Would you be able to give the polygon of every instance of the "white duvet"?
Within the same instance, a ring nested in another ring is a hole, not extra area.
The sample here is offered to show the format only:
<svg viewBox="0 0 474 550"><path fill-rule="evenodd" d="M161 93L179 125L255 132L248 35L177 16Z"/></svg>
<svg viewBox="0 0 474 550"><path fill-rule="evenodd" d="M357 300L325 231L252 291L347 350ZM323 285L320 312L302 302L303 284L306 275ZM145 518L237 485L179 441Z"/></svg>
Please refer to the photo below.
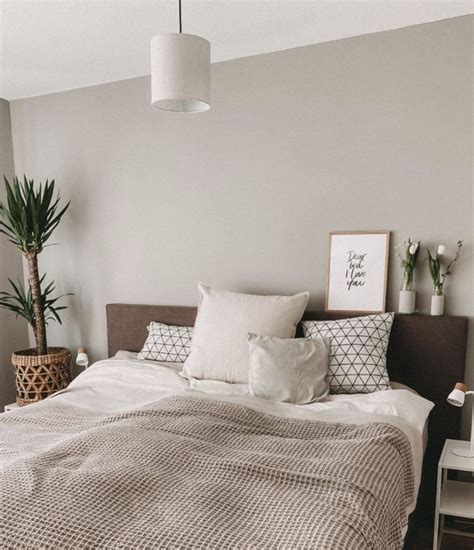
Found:
<svg viewBox="0 0 474 550"><path fill-rule="evenodd" d="M329 396L324 401L308 405L295 405L271 402L260 398L248 395L245 385L209 381L187 380L180 375L182 365L137 360L136 355L128 352L120 352L113 358L97 362L86 370L71 383L68 388L54 395L49 399L56 399L82 407L100 411L115 412L142 406L173 394L189 391L205 392L209 399L218 399L240 403L259 411L278 416L311 419L325 421L357 424L371 422L385 422L396 426L404 432L411 444L415 469L416 487L418 489L420 479L423 454L423 435L429 413L435 405L408 389L395 389L366 394Z"/></svg>

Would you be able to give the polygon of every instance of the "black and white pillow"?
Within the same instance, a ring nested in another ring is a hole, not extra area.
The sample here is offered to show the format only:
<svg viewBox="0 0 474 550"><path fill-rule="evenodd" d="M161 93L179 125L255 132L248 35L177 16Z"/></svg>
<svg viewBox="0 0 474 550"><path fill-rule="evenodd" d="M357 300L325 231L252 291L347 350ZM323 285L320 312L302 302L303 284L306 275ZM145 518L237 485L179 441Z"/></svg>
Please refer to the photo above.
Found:
<svg viewBox="0 0 474 550"><path fill-rule="evenodd" d="M302 321L303 335L308 338L327 338L331 339L328 379L331 393L343 394L366 393L390 389L390 383L386 365L386 356L394 315L392 312L333 321Z"/></svg>
<svg viewBox="0 0 474 550"><path fill-rule="evenodd" d="M147 328L149 333L145 343L138 355L138 359L143 360L149 360L176 363L184 363L190 353L193 331L193 327L169 325L157 322L151 322Z"/></svg>

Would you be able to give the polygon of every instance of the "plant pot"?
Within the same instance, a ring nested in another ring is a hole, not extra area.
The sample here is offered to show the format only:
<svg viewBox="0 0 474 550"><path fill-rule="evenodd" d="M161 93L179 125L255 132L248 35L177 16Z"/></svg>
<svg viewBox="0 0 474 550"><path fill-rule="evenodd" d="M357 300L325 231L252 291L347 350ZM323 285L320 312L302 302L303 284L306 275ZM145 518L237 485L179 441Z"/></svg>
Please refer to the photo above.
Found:
<svg viewBox="0 0 474 550"><path fill-rule="evenodd" d="M70 368L71 354L67 348L56 347L48 348L48 354L38 356L35 349L30 349L14 352L11 359L15 370L16 380L16 401L19 406L27 405L39 401L64 388L71 382Z"/></svg>
<svg viewBox="0 0 474 550"><path fill-rule="evenodd" d="M434 316L440 316L444 314L444 295L433 295L431 299L431 315Z"/></svg>
<svg viewBox="0 0 474 550"><path fill-rule="evenodd" d="M416 294L415 290L400 290L399 295L399 313L408 314L413 314L415 310Z"/></svg>

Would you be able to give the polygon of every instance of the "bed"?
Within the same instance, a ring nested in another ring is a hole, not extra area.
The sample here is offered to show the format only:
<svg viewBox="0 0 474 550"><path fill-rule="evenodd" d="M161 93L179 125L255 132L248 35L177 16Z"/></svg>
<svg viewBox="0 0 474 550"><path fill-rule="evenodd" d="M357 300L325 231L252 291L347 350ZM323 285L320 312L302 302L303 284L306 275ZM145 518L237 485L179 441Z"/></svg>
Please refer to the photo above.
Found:
<svg viewBox="0 0 474 550"><path fill-rule="evenodd" d="M3 532L6 547L167 547L234 548L239 547L400 548L409 538L407 517L414 514L419 483L418 516L430 514L433 469L444 438L459 436L459 410L445 405L446 395L464 373L467 321L460 317L396 316L390 339L388 364L391 380L407 385L420 395L403 388L361 396L337 396L309 407L270 402L244 394L239 388L200 387L198 392L179 374L180 366L138 361L133 353L139 351L146 337L146 327L151 320L169 324L193 325L196 308L112 304L107 307L109 359L99 362L74 381L68 389L43 402L1 417L3 495L8 495ZM430 416L428 441L423 461L423 432L432 401L435 406ZM325 313L307 312L305 319L336 317Z"/></svg>

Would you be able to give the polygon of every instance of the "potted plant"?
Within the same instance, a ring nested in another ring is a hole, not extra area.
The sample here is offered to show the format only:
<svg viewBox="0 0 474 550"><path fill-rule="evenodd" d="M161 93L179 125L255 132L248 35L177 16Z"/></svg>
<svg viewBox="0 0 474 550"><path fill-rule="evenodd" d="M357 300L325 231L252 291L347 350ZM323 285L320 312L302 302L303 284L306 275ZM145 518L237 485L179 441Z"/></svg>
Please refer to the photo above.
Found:
<svg viewBox="0 0 474 550"><path fill-rule="evenodd" d="M12 292L0 292L0 306L12 312L18 317L23 317L32 327L36 344L36 348L17 351L11 355L16 375L17 402L20 406L38 401L67 386L70 381L70 351L63 347L47 347L46 325L52 320L61 321L59 313L65 306L56 305L61 296L53 297L54 283L45 284L45 275L40 276L38 266L38 256L43 250L68 208L69 202L61 208L59 193L55 196L55 180L37 186L25 176L23 182L15 177L11 184L5 177L6 201L0 203L0 232L6 236L9 242L15 245L25 257L29 273L27 290L22 282L9 279Z"/></svg>
<svg viewBox="0 0 474 550"><path fill-rule="evenodd" d="M403 269L403 276L400 289L399 298L399 313L412 314L415 310L416 296L414 274L417 260L420 249L421 241L412 241L410 237L409 239L403 243L405 250L403 256L401 250L402 245L398 245L396 248L396 254L401 258L401 266Z"/></svg>
<svg viewBox="0 0 474 550"><path fill-rule="evenodd" d="M443 272L442 269L442 257L444 257L446 250L446 246L441 243L438 247L435 255L432 255L428 248L428 264L430 273L434 287L434 293L431 302L431 315L436 316L443 315L444 311L444 286L448 275L452 274L452 270L453 264L459 260L463 241L459 240L457 243L457 249L455 255L451 260L447 259L448 262Z"/></svg>

